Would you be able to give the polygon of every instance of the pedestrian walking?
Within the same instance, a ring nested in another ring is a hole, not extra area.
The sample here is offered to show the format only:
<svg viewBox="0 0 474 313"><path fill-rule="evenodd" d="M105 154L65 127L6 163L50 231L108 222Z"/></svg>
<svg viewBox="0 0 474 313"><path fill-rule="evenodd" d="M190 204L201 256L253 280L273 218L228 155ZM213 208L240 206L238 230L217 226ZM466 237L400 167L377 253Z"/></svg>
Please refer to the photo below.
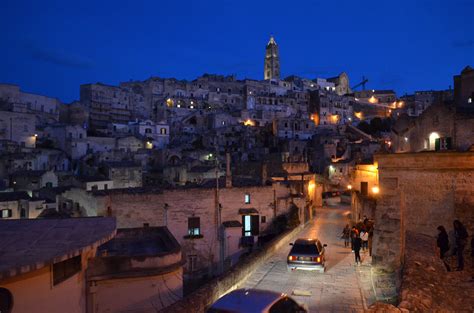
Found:
<svg viewBox="0 0 474 313"><path fill-rule="evenodd" d="M458 220L455 220L453 223L455 239L456 249L456 255L458 264L457 271L462 271L464 268L464 257L463 253L466 245L467 243L468 234L466 229L462 223Z"/></svg>
<svg viewBox="0 0 474 313"><path fill-rule="evenodd" d="M355 261L356 265L359 265L361 262L360 251L362 242L360 237L358 235L355 239L354 237L354 242L353 246L355 255Z"/></svg>
<svg viewBox="0 0 474 313"><path fill-rule="evenodd" d="M373 240L374 224L372 223L370 223L368 233L368 240L369 256L372 256L372 246Z"/></svg>
<svg viewBox="0 0 474 313"><path fill-rule="evenodd" d="M354 251L354 242L355 238L359 237L359 233L356 227L354 225L351 230L350 237L351 235L351 249L353 253Z"/></svg>
<svg viewBox="0 0 474 313"><path fill-rule="evenodd" d="M446 260L447 255L448 256L447 252L448 252L450 248L449 245L449 237L444 226L441 225L437 227L438 233L437 242L437 246L439 249L439 254L440 258L443 262L445 265L447 270L449 271L451 270L450 266Z"/></svg>
<svg viewBox="0 0 474 313"><path fill-rule="evenodd" d="M349 226L349 224L347 224L343 230L342 233L342 238L344 239L344 243L345 247L348 247L349 245L351 230Z"/></svg>
<svg viewBox="0 0 474 313"><path fill-rule="evenodd" d="M362 243L362 248L364 251L368 250L368 243L369 237L368 230L367 232L366 230L361 232L361 236L360 236Z"/></svg>

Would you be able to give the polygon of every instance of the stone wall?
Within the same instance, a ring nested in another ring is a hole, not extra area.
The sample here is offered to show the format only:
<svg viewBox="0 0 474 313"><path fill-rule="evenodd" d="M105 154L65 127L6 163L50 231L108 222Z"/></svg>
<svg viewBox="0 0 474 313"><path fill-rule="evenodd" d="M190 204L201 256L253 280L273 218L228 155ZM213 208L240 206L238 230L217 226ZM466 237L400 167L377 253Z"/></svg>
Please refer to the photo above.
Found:
<svg viewBox="0 0 474 313"><path fill-rule="evenodd" d="M474 269L466 268L466 271L456 272L448 272L442 261L438 258L438 250L436 247L436 239L433 237L408 231L406 242L405 261L401 283L401 287L398 307L388 304L378 302L371 306L367 312L471 312L474 307L474 294L472 291L472 281L469 281L472 276ZM466 255L466 262L472 262L472 256L470 261Z"/></svg>
<svg viewBox="0 0 474 313"><path fill-rule="evenodd" d="M177 302L171 306L159 312L173 313L188 312L189 308L193 308L193 312L198 313L205 312L208 307L223 295L237 288L262 264L279 249L286 245L294 239L304 226L300 226L295 229L284 234L275 239L266 246L263 250L256 252L236 265L236 266L224 274L224 275L209 282L182 300Z"/></svg>
<svg viewBox="0 0 474 313"><path fill-rule="evenodd" d="M474 161L474 152L424 152L420 153L379 155L375 157L378 163L380 182L380 194L377 204L375 220L374 247L374 264L397 268L402 264L405 245L404 235L407 230L432 236L437 234L436 228L440 225L444 225L448 231L452 229L452 223L454 219L458 219L466 225L469 233L474 233Z"/></svg>
<svg viewBox="0 0 474 313"><path fill-rule="evenodd" d="M224 242L219 242L217 222L215 188L183 188L177 189L155 191L151 190L118 189L95 192L87 192L77 189L73 189L64 193L63 197L73 202L73 208L79 207L80 212L86 212L88 216L116 216L118 228L128 228L141 227L145 224L152 226L166 226L181 245L184 257L187 262L185 269L186 278L211 275L218 269L220 250L224 250L226 242L240 241L242 233L235 232L238 238L230 238L226 237ZM270 227L274 218L279 215L288 213L290 207L294 204L300 209L300 217L307 214L302 214L306 204L305 198L291 196L289 187L284 183L276 183L271 186L258 186L223 188L219 189L219 201L221 208L221 222L235 221L242 223L243 214L241 210L249 210L259 217L259 230L260 234L270 231ZM189 236L188 229L188 220L192 217L199 217L200 231L199 236ZM250 195L250 203L245 203L245 194Z"/></svg>

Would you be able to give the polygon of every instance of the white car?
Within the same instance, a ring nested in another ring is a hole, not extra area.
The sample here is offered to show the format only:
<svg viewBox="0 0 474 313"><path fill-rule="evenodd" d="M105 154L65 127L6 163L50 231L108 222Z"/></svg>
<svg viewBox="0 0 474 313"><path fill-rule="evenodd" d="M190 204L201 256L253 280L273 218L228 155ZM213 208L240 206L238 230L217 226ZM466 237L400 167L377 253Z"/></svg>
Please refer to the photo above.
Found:
<svg viewBox="0 0 474 313"><path fill-rule="evenodd" d="M283 293L279 293L271 291L254 289L237 289L225 295L216 301L206 313L307 313L306 309L300 305L290 297Z"/></svg>

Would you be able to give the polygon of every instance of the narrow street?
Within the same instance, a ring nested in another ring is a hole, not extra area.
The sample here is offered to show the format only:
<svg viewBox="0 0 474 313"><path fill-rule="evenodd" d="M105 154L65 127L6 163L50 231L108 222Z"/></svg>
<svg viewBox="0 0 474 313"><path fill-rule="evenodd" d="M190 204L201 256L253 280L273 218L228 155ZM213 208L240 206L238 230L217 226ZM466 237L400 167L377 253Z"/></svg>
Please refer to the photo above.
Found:
<svg viewBox="0 0 474 313"><path fill-rule="evenodd" d="M244 284L244 288L255 288L287 293L300 303L306 305L310 312L362 312L374 299L370 277L370 258L367 252L361 252L362 266L354 266L354 255L349 248L344 248L344 242L340 237L343 228L348 222L349 207L338 205L318 209L316 218L297 236L301 238L317 238L324 244L328 244L327 249L326 273L302 271L287 272L286 259L291 247L286 247L271 257L267 263L259 268Z"/></svg>

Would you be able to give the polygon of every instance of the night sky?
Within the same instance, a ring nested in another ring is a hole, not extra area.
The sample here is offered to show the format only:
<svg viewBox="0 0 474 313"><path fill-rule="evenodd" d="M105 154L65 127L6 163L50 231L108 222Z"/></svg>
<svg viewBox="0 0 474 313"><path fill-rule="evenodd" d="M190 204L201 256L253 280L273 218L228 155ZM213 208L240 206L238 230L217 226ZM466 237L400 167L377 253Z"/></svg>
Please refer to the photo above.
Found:
<svg viewBox="0 0 474 313"><path fill-rule="evenodd" d="M368 89L394 89L399 95L416 90L448 88L452 83L452 75L459 73L467 64L474 65L474 0L419 1L415 0L380 1L303 1L297 0L275 1L247 0L189 1L42 1L0 0L0 82L19 84L24 91L56 97L68 102L79 98L79 84L97 82L112 84L132 79L143 80L151 76L192 79L204 73L236 74L238 78L263 79L264 47L272 33L280 47L281 70L283 77L293 74L309 78L334 76L344 70L348 73L351 85L358 83L363 74L369 78Z"/></svg>

